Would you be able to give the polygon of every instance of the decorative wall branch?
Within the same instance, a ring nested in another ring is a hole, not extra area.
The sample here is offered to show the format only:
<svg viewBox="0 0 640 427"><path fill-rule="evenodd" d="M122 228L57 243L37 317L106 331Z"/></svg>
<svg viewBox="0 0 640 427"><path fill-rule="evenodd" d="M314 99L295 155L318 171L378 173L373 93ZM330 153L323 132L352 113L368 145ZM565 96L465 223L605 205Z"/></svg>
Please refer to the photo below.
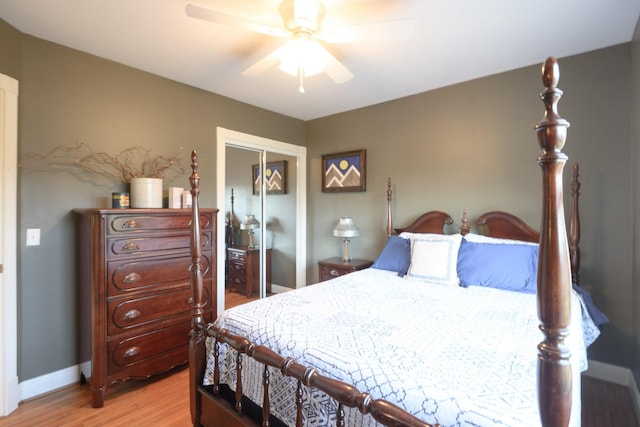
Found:
<svg viewBox="0 0 640 427"><path fill-rule="evenodd" d="M142 177L153 178L165 178L170 168L173 176L185 175L186 170L182 163L182 147L179 148L178 153L169 157L161 155L151 157L151 150L138 146L128 148L115 155L104 152L95 151L87 144L79 142L72 146L58 146L44 155L31 154L26 156L26 164L21 166L31 170L41 170L55 167L68 168L75 168L97 174L122 183L129 183L132 178Z"/></svg>

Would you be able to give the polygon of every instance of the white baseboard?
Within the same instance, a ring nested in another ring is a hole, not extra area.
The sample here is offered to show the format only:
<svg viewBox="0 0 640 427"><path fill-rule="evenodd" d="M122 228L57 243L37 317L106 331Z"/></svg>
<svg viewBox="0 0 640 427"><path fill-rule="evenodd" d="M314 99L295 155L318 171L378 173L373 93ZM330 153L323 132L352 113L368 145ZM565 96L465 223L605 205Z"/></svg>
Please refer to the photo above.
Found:
<svg viewBox="0 0 640 427"><path fill-rule="evenodd" d="M79 364L65 369L64 369L21 382L19 384L20 401L24 401L55 390L80 382L80 369Z"/></svg>
<svg viewBox="0 0 640 427"><path fill-rule="evenodd" d="M279 285L273 284L272 283L271 288L272 293L281 293L293 290L293 288L286 287Z"/></svg>
<svg viewBox="0 0 640 427"><path fill-rule="evenodd" d="M617 366L601 362L589 360L589 369L583 373L584 375L601 380L628 387L631 397L637 419L640 419L640 394L633 374L630 369Z"/></svg>

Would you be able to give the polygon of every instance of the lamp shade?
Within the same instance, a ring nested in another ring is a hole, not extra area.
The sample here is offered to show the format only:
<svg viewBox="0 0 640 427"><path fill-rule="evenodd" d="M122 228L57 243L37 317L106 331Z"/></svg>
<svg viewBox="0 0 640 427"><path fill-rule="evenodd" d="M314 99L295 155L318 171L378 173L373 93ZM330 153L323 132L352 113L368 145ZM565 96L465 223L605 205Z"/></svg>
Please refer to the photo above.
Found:
<svg viewBox="0 0 640 427"><path fill-rule="evenodd" d="M333 235L337 237L343 237L347 238L360 236L360 230L354 223L352 218L344 216L340 218L338 223L333 230Z"/></svg>
<svg viewBox="0 0 640 427"><path fill-rule="evenodd" d="M245 216L245 218L243 222L241 222L240 227L243 230L250 230L255 229L260 227L260 223L255 217L255 215L250 214Z"/></svg>

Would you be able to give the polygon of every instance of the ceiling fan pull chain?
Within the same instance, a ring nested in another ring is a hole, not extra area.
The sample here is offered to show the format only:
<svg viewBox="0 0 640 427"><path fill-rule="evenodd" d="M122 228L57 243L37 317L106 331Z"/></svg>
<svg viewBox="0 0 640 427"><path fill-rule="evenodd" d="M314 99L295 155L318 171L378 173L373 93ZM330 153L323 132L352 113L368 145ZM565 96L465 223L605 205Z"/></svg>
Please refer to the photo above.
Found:
<svg viewBox="0 0 640 427"><path fill-rule="evenodd" d="M305 93L304 84L304 66L299 64L298 69L299 88L299 92L301 93Z"/></svg>

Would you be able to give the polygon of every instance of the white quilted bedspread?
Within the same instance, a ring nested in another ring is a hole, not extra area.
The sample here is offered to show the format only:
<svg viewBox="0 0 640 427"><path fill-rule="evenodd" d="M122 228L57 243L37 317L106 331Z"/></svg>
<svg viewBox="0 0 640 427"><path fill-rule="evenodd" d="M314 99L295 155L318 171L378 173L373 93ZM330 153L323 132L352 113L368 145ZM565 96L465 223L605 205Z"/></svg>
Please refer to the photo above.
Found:
<svg viewBox="0 0 640 427"><path fill-rule="evenodd" d="M408 280L383 270L368 269L294 291L281 294L233 308L221 314L216 323L232 333L244 336L302 364L313 366L326 375L340 379L370 393L375 398L382 398L394 403L427 422L450 426L539 426L536 385L536 346L543 338L538 326L535 295L477 287L452 287ZM579 372L587 368L586 348L598 335L598 330L582 312L579 297L574 294L571 332L567 343L571 350L574 387L573 425L580 426L580 391ZM293 398L294 383L273 369L271 380L272 413L292 426L295 418ZM335 404L315 389L305 393L305 426L334 426ZM254 380L243 378L243 392L255 402L262 402L261 368L244 362L245 369L255 369ZM235 357L221 349L222 382L233 385L235 381ZM377 425L369 416L363 416L356 410L348 410L347 426ZM213 360L211 355L203 383L211 385ZM284 384L289 384L289 390L280 389Z"/></svg>

